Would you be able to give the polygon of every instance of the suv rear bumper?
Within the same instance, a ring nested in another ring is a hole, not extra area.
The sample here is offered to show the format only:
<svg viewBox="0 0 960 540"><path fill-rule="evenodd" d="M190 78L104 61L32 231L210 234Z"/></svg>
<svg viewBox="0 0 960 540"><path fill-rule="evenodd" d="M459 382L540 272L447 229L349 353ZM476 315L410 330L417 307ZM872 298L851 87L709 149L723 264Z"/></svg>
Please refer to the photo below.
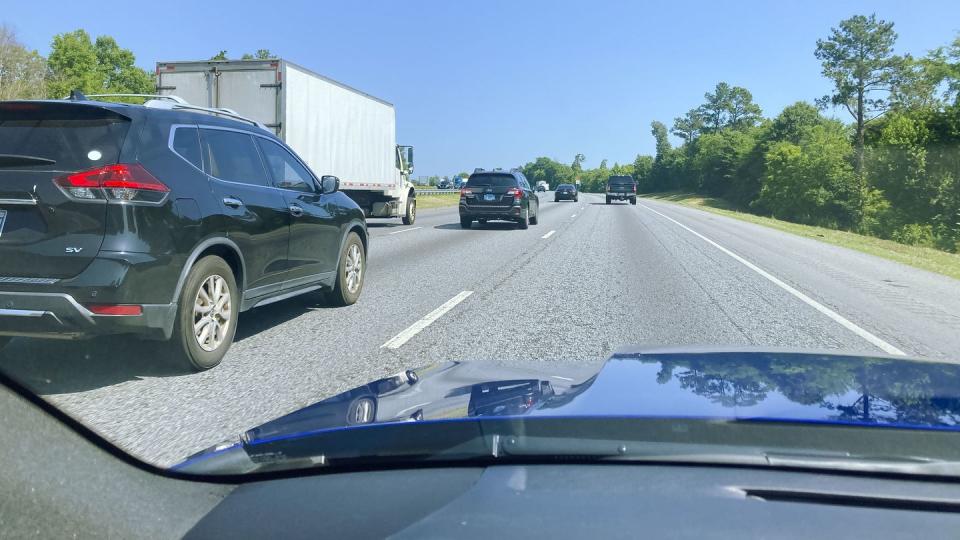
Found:
<svg viewBox="0 0 960 540"><path fill-rule="evenodd" d="M608 192L605 196L611 200L629 200L637 198L635 193L614 193Z"/></svg>
<svg viewBox="0 0 960 540"><path fill-rule="evenodd" d="M142 304L142 315L132 316L98 315L91 312L67 293L0 292L0 336L18 336L65 339L76 339L98 335L121 334L137 334L147 338L168 339L171 335L176 312L176 304Z"/></svg>
<svg viewBox="0 0 960 540"><path fill-rule="evenodd" d="M134 334L150 339L168 339L172 334L177 305L174 296L183 262L180 257L168 255L158 257L143 253L101 252L85 270L72 278L60 279L28 278L0 278L0 336L23 336L47 338L72 339L111 334ZM134 316L93 314L86 306L90 304L123 305L140 305L143 313Z"/></svg>
<svg viewBox="0 0 960 540"><path fill-rule="evenodd" d="M523 208L516 205L512 206L492 205L488 206L478 205L467 205L461 204L459 207L459 213L461 217L466 217L474 219L484 218L485 219L494 219L517 220L524 218Z"/></svg>

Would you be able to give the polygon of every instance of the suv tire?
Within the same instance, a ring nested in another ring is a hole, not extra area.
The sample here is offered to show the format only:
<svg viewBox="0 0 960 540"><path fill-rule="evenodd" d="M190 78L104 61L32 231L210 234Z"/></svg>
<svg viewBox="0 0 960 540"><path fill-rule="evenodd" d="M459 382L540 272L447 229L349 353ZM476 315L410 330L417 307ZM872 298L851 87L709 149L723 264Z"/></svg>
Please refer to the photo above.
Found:
<svg viewBox="0 0 960 540"><path fill-rule="evenodd" d="M529 223L532 225L536 225L538 224L539 216L539 204L537 204L536 207L536 211L532 217L530 218Z"/></svg>
<svg viewBox="0 0 960 540"><path fill-rule="evenodd" d="M460 224L463 229L467 229L471 228L472 223L472 219L465 217L461 216L460 219Z"/></svg>
<svg viewBox="0 0 960 540"><path fill-rule="evenodd" d="M408 198L404 217L402 219L402 223L405 225L411 225L415 223L416 217L416 198Z"/></svg>
<svg viewBox="0 0 960 540"><path fill-rule="evenodd" d="M366 267L365 251L359 236L354 232L349 232L346 241L340 255L337 271L336 283L329 296L329 300L334 305L343 307L354 304L358 299L362 291Z"/></svg>
<svg viewBox="0 0 960 540"><path fill-rule="evenodd" d="M189 367L196 371L203 371L217 366L231 346L237 326L240 298L231 268L222 258L210 255L202 258L193 265L186 279L177 308L173 334L169 344L177 357L185 360ZM201 332L208 330L213 325L213 335L196 332L197 325L204 319L208 321ZM222 326L226 326L225 331L217 332Z"/></svg>
<svg viewBox="0 0 960 540"><path fill-rule="evenodd" d="M521 218L521 219L518 223L518 227L521 229L528 229L530 220L529 217L529 208L527 216Z"/></svg>

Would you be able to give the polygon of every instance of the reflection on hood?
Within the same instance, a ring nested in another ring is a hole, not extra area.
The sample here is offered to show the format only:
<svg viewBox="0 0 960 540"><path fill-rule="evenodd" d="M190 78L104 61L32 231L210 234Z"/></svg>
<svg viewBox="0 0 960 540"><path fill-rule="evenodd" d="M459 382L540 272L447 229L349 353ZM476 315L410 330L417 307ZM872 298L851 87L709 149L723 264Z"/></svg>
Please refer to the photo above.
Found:
<svg viewBox="0 0 960 540"><path fill-rule="evenodd" d="M541 363L533 367L508 367L490 364L452 362L404 372L363 385L247 431L241 438L244 447L362 425L498 417L608 417L673 418L820 423L933 430L954 430L960 427L960 365L895 358L746 350L694 352L661 349L619 352L606 361L599 370L585 365L576 366Z"/></svg>

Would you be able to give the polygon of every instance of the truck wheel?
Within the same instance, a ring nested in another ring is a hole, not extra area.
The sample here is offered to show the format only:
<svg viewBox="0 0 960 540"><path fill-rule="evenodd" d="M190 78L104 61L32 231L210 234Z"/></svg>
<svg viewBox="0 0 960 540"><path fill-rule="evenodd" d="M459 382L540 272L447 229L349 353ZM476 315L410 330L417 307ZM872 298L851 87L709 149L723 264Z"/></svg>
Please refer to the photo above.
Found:
<svg viewBox="0 0 960 540"><path fill-rule="evenodd" d="M606 197L606 203L608 206L611 202L611 199L608 195L608 197Z"/></svg>
<svg viewBox="0 0 960 540"><path fill-rule="evenodd" d="M416 198L408 198L406 208L406 212L401 222L405 225L411 225L415 223L416 217Z"/></svg>
<svg viewBox="0 0 960 540"><path fill-rule="evenodd" d="M349 232L340 258L335 285L328 298L333 305L344 306L355 304L361 294L365 275L365 253L359 236L354 232Z"/></svg>
<svg viewBox="0 0 960 540"><path fill-rule="evenodd" d="M240 299L232 270L222 258L215 256L205 256L190 269L179 300L173 334L169 344L175 357L185 360L188 366L196 372L212 368L219 364L231 345L235 334L238 318Z"/></svg>
<svg viewBox="0 0 960 540"><path fill-rule="evenodd" d="M472 223L472 219L468 218L470 217L465 217L461 216L460 219L460 224L463 229L467 229L471 228Z"/></svg>
<svg viewBox="0 0 960 540"><path fill-rule="evenodd" d="M630 203L631 205L635 205L637 204L637 200L636 197L631 197L630 199Z"/></svg>

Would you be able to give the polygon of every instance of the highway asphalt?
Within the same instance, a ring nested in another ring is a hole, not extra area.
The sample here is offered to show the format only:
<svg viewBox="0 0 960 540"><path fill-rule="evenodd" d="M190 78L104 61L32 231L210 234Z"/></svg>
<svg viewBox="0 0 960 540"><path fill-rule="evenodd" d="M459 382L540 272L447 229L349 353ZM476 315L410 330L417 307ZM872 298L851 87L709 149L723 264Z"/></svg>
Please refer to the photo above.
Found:
<svg viewBox="0 0 960 540"><path fill-rule="evenodd" d="M165 467L200 449L231 438L250 427L371 380L411 367L452 360L489 361L504 365L557 364L584 366L598 363L623 345L743 345L905 354L933 359L960 360L960 281L783 232L673 204L641 199L638 205L605 204L601 195L582 194L579 202L554 202L551 193L541 194L541 223L523 231L503 222L462 230L456 208L421 211L413 227L394 221L371 221L369 267L361 299L354 307L329 308L313 294L242 313L236 341L221 366L204 373L187 374L148 347L112 338L79 343L16 339L0 355L0 368L133 454Z"/></svg>

